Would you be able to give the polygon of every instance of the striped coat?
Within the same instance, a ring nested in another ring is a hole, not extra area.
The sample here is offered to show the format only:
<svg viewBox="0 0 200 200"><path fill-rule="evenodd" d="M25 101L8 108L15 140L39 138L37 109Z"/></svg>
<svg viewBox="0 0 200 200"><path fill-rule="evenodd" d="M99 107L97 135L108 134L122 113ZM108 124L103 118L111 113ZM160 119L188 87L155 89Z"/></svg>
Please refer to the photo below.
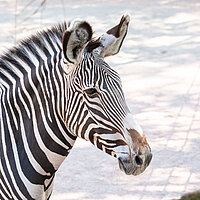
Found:
<svg viewBox="0 0 200 200"><path fill-rule="evenodd" d="M129 16L123 16L119 24L96 40L92 39L93 32L91 27L86 21L73 21L68 24L64 23L38 33L22 41L15 47L9 50L0 57L0 199L49 199L52 190L55 173L72 148L77 136L90 141L98 148L111 155L118 158L121 170L128 174L138 175L147 167L151 159L150 148L139 125L134 120L132 127L128 123L130 116L121 87L119 75L106 64L103 58L118 53L127 31Z"/></svg>

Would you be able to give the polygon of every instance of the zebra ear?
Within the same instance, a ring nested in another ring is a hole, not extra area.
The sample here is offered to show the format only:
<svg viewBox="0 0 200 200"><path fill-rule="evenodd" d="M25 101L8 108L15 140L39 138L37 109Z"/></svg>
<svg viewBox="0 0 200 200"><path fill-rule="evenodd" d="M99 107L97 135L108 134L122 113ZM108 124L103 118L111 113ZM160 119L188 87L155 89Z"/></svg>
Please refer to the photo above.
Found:
<svg viewBox="0 0 200 200"><path fill-rule="evenodd" d="M93 33L92 28L87 22L79 20L73 20L69 25L67 29L64 33L62 41L63 49L64 56L67 61L71 63L76 63L82 50L85 46L86 43L90 40L91 40L92 36Z"/></svg>
<svg viewBox="0 0 200 200"><path fill-rule="evenodd" d="M130 19L129 15L123 15L121 19L119 24L109 30L99 38L99 40L101 44L101 48L100 52L101 56L105 57L107 56L114 55L118 53L120 49L126 35L127 34L128 26Z"/></svg>

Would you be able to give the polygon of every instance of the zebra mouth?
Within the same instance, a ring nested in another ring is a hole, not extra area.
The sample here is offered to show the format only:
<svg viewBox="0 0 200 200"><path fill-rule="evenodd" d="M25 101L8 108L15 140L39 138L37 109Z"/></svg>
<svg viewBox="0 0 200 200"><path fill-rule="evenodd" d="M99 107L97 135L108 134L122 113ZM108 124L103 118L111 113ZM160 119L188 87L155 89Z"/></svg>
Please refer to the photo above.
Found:
<svg viewBox="0 0 200 200"><path fill-rule="evenodd" d="M141 156L136 155L134 159L133 160L129 158L126 157L126 158L119 157L118 160L119 164L119 168L126 174L128 175L132 175L136 176L140 174L147 168L150 163L152 158L152 154L149 154L146 158L144 163L143 160L139 157Z"/></svg>
<svg viewBox="0 0 200 200"><path fill-rule="evenodd" d="M118 159L119 165L119 167L121 170L122 171L127 175L134 175L136 170L136 168L133 163L129 160L125 160L121 158Z"/></svg>

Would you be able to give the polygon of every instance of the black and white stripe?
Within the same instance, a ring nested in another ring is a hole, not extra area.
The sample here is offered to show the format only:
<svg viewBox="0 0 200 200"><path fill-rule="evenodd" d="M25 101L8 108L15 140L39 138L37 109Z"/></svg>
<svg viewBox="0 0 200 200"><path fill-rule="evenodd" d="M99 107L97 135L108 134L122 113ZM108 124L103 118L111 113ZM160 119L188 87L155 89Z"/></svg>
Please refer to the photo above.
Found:
<svg viewBox="0 0 200 200"><path fill-rule="evenodd" d="M126 154L131 153L129 142L132 146L131 138L127 132L128 128L124 124L129 112L124 97L119 76L103 59L104 56L111 55L110 49L105 46L106 43L112 45L110 40L106 42L104 36L96 40L92 40L92 30L90 26L87 22L75 21L67 25L64 23L38 33L23 41L0 57L0 199L48 199L52 191L54 175L57 170L72 148L77 136L90 141L98 148L111 155L117 157L126 150ZM120 48L127 31L128 17L126 17L124 23L126 22L126 29L123 30L123 34L116 41L111 49L116 48ZM114 49L114 55L120 49ZM123 25L119 25L119 30Z"/></svg>
<svg viewBox="0 0 200 200"><path fill-rule="evenodd" d="M63 119L65 102L67 98L65 93L67 81L63 75L63 70L61 66L62 56L62 35L66 27L65 23L49 30L37 34L22 42L16 47L10 50L0 58L0 152L0 181L0 199L46 199L49 194L48 187L56 171L71 149L76 138L67 128Z"/></svg>

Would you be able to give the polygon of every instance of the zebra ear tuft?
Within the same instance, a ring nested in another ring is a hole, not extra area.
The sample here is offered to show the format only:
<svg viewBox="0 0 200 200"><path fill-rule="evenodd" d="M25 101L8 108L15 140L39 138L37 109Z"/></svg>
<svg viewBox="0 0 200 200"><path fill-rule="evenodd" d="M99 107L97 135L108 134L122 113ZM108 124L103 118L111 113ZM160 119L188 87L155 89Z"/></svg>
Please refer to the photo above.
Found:
<svg viewBox="0 0 200 200"><path fill-rule="evenodd" d="M99 38L100 43L101 41L101 46L102 46L100 54L104 57L117 54L119 51L126 35L127 33L128 27L130 20L130 19L129 15L123 15L121 19L119 24L109 30Z"/></svg>
<svg viewBox="0 0 200 200"><path fill-rule="evenodd" d="M90 24L84 21L78 20L73 20L69 25L67 29L64 33L62 42L63 46L63 52L65 57L68 62L72 63L76 63L82 50L85 46L86 43L91 40L93 32L91 27Z"/></svg>

